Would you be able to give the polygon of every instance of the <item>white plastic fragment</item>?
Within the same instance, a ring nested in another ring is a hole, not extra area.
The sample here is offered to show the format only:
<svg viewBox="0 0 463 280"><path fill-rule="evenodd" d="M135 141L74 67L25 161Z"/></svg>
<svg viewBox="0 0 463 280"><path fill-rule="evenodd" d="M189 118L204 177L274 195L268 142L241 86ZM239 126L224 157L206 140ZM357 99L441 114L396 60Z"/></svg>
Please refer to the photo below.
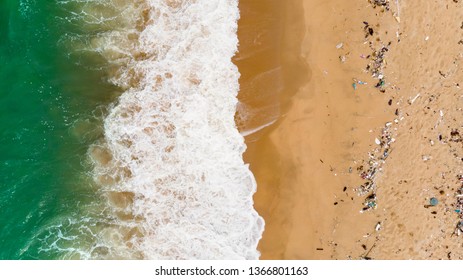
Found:
<svg viewBox="0 0 463 280"><path fill-rule="evenodd" d="M424 161L428 161L428 160L432 159L432 157L428 155L422 155L422 160Z"/></svg>
<svg viewBox="0 0 463 280"><path fill-rule="evenodd" d="M415 97L410 100L409 101L410 106L412 104L413 104L420 95L420 93L418 93Z"/></svg>

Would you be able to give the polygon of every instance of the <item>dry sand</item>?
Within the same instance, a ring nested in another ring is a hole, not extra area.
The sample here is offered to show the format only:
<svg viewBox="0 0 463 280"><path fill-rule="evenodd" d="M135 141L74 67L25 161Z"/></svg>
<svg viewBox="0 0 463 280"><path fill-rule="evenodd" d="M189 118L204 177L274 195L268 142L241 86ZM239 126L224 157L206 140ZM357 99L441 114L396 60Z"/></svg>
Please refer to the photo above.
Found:
<svg viewBox="0 0 463 280"><path fill-rule="evenodd" d="M463 236L453 234L458 220L455 194L461 183L457 177L463 173L463 145L456 130L463 135L463 97L462 86L463 30L463 1L446 0L434 1L390 0L390 10L374 6L366 0L291 0L285 1L241 0L240 51L235 60L242 74L240 100L257 115L237 120L243 130L266 123L279 115L277 123L247 137L248 150L245 155L257 180L258 190L255 196L255 207L266 221L266 228L259 246L263 259L358 259L363 258L388 259L463 259ZM368 181L359 177L359 166L369 167L369 152L378 164L374 178L377 208L361 212L367 195L359 195L358 187ZM386 45L384 68L384 92L374 86L379 82L366 69L372 58L366 56ZM385 151L374 140L379 139L387 122L391 122L388 131L395 140L390 146L389 155L384 161L376 159ZM439 200L438 206L427 207L432 196ZM354 80L368 83L354 85Z"/></svg>

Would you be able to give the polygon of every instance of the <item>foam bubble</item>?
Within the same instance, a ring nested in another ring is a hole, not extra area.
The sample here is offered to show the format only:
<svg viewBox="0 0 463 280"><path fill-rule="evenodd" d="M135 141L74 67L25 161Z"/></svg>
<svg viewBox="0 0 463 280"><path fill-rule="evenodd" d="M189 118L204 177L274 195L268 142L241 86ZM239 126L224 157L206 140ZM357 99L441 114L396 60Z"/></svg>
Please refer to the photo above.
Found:
<svg viewBox="0 0 463 280"><path fill-rule="evenodd" d="M255 259L259 257L257 246L265 223L253 208L252 196L256 189L255 180L247 165L243 162L242 155L246 147L234 121L239 73L231 59L237 50L237 22L239 15L237 0L150 0L136 2L131 6L124 1L109 1L111 9L124 8L124 13L134 15L141 20L125 21L118 29L105 28L96 36L84 41L81 48L96 51L110 63L117 66L111 74L111 82L125 90L104 121L104 138L89 150L95 164L95 179L100 183L117 222L116 230L108 229L104 238L133 253L127 256L154 259ZM101 257L111 255L110 249L102 246L94 254ZM92 16L92 8L82 12L84 18L92 19L91 23L98 22L98 17Z"/></svg>

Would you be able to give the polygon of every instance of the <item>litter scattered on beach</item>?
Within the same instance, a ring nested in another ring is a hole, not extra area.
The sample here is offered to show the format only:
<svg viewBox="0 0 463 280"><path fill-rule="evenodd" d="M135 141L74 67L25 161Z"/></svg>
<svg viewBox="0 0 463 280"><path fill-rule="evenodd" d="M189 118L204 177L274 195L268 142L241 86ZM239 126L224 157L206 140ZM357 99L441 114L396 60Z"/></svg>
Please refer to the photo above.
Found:
<svg viewBox="0 0 463 280"><path fill-rule="evenodd" d="M387 45L383 45L378 49L373 49L373 53L368 57L366 58L370 58L370 62L367 66L366 70L370 72L371 73L373 77L375 77L380 80L380 83L385 81L384 80L384 76L383 71L385 64L385 56L388 51L391 44L391 42L390 41Z"/></svg>
<svg viewBox="0 0 463 280"><path fill-rule="evenodd" d="M389 155L392 151L391 144L395 142L390 131L391 126L390 123L386 123L383 129L380 137L375 138L375 143L379 146L369 153L369 160L363 165L358 166L357 169L360 177L366 181L356 189L358 195L363 196L367 196L364 202L364 206L360 212L369 211L367 210L376 209L377 205L376 186L375 181L375 177Z"/></svg>
<svg viewBox="0 0 463 280"><path fill-rule="evenodd" d="M353 81L352 86L354 89L355 90L357 89L357 85L367 85L367 82L366 82L359 80L358 80L354 78Z"/></svg>
<svg viewBox="0 0 463 280"><path fill-rule="evenodd" d="M432 206L436 206L438 203L438 199L434 197L433 196L430 200L430 205Z"/></svg>
<svg viewBox="0 0 463 280"><path fill-rule="evenodd" d="M369 0L369 1L373 6L374 8L379 7L381 7L388 11L390 10L390 4L389 0Z"/></svg>
<svg viewBox="0 0 463 280"><path fill-rule="evenodd" d="M416 96L410 99L409 99L408 103L410 104L408 105L411 105L415 102L418 97L420 97L420 93L419 92Z"/></svg>
<svg viewBox="0 0 463 280"><path fill-rule="evenodd" d="M432 156L428 155L423 155L422 158L422 160L426 162L427 161L431 160L432 158Z"/></svg>
<svg viewBox="0 0 463 280"><path fill-rule="evenodd" d="M455 208L455 213L458 214L458 221L456 225L454 233L458 236L460 236L463 232L463 174L458 174L457 177L459 187L455 195L456 199Z"/></svg>

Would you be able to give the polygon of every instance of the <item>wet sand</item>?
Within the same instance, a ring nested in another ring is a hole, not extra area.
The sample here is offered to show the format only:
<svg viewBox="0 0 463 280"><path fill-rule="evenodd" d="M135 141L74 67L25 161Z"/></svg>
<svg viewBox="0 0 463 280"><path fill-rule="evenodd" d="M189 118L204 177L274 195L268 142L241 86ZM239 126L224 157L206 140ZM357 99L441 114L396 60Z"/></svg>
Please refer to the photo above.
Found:
<svg viewBox="0 0 463 280"><path fill-rule="evenodd" d="M457 175L462 173L462 146L455 135L449 139L451 131L462 130L461 62L463 45L458 43L462 38L462 3L415 3L411 1L391 1L389 10L373 6L366 0L345 1L339 0L242 1L240 5L242 19L239 24L240 52L235 59L242 75L239 99L258 114L241 123L242 130L264 124L277 115L277 122L246 138L248 149L244 156L257 180L258 188L255 198L255 207L266 221L266 228L259 246L263 259L359 259L364 258L387 259L463 259L461 238L453 234L457 221L455 192L459 186ZM377 168L374 179L377 208L362 212L367 195L359 195L358 187L366 181L359 176L359 166L368 166L369 154L380 147L375 142L387 122L391 122L389 129L394 139L390 154ZM371 60L372 51L388 45L384 67L384 86L374 87L380 81L365 69ZM432 207L425 207L431 197L438 197L439 205Z"/></svg>

